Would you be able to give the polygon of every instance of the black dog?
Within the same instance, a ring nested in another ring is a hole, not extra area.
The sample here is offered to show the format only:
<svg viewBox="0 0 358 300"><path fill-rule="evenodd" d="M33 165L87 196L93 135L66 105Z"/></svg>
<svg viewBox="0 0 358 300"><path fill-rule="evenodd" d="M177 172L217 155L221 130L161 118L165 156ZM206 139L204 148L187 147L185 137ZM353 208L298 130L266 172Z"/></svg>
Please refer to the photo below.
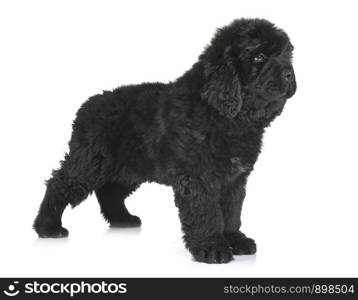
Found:
<svg viewBox="0 0 358 300"><path fill-rule="evenodd" d="M256 243L239 231L241 209L245 194L245 184L259 154L264 130L276 116L280 114L287 99L295 93L296 85L291 60L293 48L287 35L268 21L256 19L240 19L218 31L210 44L190 70L170 84L152 83L122 87L90 98L78 111L69 145L70 150L58 170L53 171L52 177L48 180L46 193L33 227L41 237L66 237L69 232L61 224L62 213L67 205L76 206L87 197L90 192L95 191L104 217L112 226L138 226L142 223L139 218L130 214L125 207L124 200L144 182L153 181L173 187L186 245L196 260L209 263L226 263L233 259L232 254L252 254L256 252Z"/></svg>

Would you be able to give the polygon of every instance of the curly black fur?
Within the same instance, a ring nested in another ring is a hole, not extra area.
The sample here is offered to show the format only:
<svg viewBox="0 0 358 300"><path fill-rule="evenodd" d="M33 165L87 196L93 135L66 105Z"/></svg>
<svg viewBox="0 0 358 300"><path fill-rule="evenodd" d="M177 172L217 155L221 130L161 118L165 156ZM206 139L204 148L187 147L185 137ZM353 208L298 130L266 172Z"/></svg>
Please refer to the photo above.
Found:
<svg viewBox="0 0 358 300"><path fill-rule="evenodd" d="M240 19L219 30L207 48L189 71L172 83L145 83L138 85L125 86L91 97L79 110L73 125L73 132L69 145L70 149L59 169L54 171L47 183L47 190L34 225L39 237L63 237L68 235L68 231L62 227L61 216L68 203L75 207L95 190L104 217L113 226L140 226L140 218L129 214L123 200L144 182L156 182L173 187L184 234L185 244L196 260L209 263L224 263L232 260L232 254L251 254L256 252L255 242L239 231L241 210L245 194L245 184L259 154L264 130L276 116L280 114L287 99L295 93L296 85L291 60L293 48L287 35L268 21L256 19Z"/></svg>

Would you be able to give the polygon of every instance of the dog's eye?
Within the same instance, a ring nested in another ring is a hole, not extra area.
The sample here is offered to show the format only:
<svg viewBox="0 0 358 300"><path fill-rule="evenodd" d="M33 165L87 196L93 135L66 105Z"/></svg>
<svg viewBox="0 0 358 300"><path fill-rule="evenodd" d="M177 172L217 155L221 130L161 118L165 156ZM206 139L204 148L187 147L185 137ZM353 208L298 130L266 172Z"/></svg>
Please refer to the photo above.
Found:
<svg viewBox="0 0 358 300"><path fill-rule="evenodd" d="M257 63L261 63L265 61L266 60L266 56L262 53L257 54L254 58L254 62Z"/></svg>

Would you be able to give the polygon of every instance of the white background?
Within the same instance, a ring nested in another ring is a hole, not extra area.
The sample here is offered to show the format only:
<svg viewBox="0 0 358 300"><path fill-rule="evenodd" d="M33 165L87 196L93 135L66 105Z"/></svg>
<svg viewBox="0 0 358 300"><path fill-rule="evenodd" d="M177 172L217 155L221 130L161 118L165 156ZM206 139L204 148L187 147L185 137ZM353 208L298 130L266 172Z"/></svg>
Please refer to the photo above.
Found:
<svg viewBox="0 0 358 300"><path fill-rule="evenodd" d="M0 132L1 136L0 157L0 276L208 276L358 276L357 242L358 214L357 170L358 164L357 113L358 109L357 86L358 53L356 8L353 1L134 1L9 1L0 3ZM287 104L282 116L274 122L265 135L263 151L249 180L243 214L243 231L257 240L258 252L255 256L243 256L226 265L210 265L193 262L181 240L180 226L171 188L145 183L127 202L131 211L142 218L142 229L110 230L100 215L98 203L93 195L74 210L66 209L62 224L71 231L68 239L54 240L39 240L31 227L45 190L44 182L67 150L72 121L79 106L90 96L123 84L173 80L191 67L217 28L241 17L260 17L268 19L286 30L295 46L294 62L298 85L297 93Z"/></svg>

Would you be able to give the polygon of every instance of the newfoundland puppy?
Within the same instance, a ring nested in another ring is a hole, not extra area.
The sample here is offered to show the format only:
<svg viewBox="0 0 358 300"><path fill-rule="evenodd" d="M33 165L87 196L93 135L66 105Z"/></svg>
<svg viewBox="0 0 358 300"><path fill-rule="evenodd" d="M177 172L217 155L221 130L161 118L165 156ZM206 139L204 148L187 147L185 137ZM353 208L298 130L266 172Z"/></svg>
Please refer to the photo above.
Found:
<svg viewBox="0 0 358 300"><path fill-rule="evenodd" d="M111 226L128 227L141 226L140 218L129 213L124 200L144 182L155 182L173 187L186 246L196 261L210 263L226 263L232 260L234 255L252 254L256 252L256 245L253 239L246 237L240 230L240 218L247 179L259 155L264 131L273 119L280 114L288 98L292 97L296 89L295 76L291 62L293 47L286 33L269 22L261 19L239 19L218 30L210 44L199 57L198 61L182 76L170 83L147 83L125 86L93 96L81 106L75 119L69 149L59 169L53 171L52 176L47 182L47 189L33 227L41 238L58 238L68 236L68 231L62 226L61 219L65 207L70 204L73 208L94 191L99 202L102 214Z"/></svg>

